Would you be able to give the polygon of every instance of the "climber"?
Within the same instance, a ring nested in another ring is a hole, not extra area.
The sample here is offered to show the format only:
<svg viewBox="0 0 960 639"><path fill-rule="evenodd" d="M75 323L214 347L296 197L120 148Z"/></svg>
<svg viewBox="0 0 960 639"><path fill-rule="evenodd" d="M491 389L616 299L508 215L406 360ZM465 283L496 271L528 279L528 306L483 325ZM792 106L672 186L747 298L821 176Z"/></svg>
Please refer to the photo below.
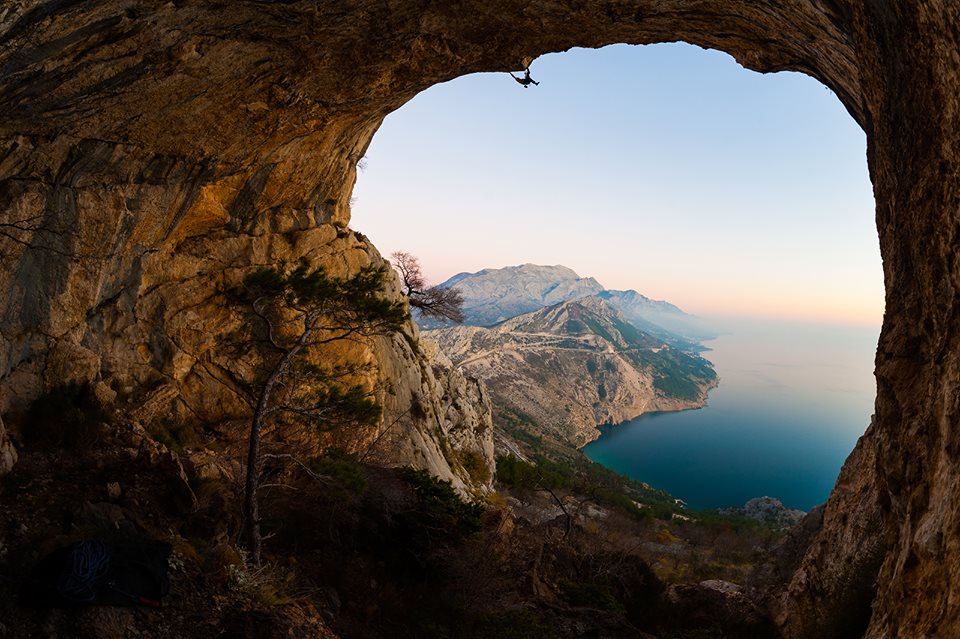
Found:
<svg viewBox="0 0 960 639"><path fill-rule="evenodd" d="M510 75L519 83L525 88L529 88L529 84L539 85L539 83L531 78L530 71L527 67L524 72L524 77L520 78L515 75L511 72Z"/></svg>

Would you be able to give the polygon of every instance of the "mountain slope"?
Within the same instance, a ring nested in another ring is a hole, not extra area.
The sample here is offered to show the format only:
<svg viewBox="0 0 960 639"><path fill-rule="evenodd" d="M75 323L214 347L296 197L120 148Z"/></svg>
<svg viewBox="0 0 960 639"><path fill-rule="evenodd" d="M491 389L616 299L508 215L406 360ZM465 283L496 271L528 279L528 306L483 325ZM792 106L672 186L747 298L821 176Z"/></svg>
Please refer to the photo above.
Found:
<svg viewBox="0 0 960 639"><path fill-rule="evenodd" d="M712 339L718 334L701 319L685 312L669 302L651 299L633 290L603 290L598 295L623 313L631 323L654 334L670 339L679 336L690 340Z"/></svg>
<svg viewBox="0 0 960 639"><path fill-rule="evenodd" d="M687 350L697 350L701 347L695 341L717 336L700 319L688 314L669 302L651 299L633 290L622 291L605 289L595 278L581 277L569 267L526 264L496 269L484 269L475 273L460 273L442 283L440 287L457 289L464 297L464 312L467 325L490 326L517 316L569 300L598 295L623 313L629 322L648 333ZM418 317L421 327L429 329L442 327L449 324Z"/></svg>
<svg viewBox="0 0 960 639"><path fill-rule="evenodd" d="M475 273L460 273L439 285L446 288L456 288L464 297L464 311L469 325L489 326L510 318L561 302L598 293L605 288L593 278L582 278L568 267L526 264L498 269L485 269Z"/></svg>
<svg viewBox="0 0 960 639"><path fill-rule="evenodd" d="M435 341L464 374L484 381L492 397L495 423L506 430L521 429L538 436L548 436L567 445L581 446L598 437L597 424L622 422L646 412L701 407L709 389L716 384L716 374L706 359L676 348L630 324L623 314L595 295L561 303L504 321L494 327L459 326L423 332L424 337Z"/></svg>

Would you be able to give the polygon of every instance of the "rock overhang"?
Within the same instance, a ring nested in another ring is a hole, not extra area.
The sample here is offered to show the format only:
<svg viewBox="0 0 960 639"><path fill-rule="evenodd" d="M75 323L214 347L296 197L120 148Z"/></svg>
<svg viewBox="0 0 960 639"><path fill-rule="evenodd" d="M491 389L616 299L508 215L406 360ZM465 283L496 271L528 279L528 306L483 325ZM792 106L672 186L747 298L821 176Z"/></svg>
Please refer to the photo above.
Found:
<svg viewBox="0 0 960 639"><path fill-rule="evenodd" d="M852 455L824 512L824 522L796 575L773 605L789 635L808 633L803 617L834 599L830 584L863 568L862 548L878 544L884 557L868 636L960 631L960 609L945 594L960 580L960 557L954 533L960 514L955 505L960 479L953 462L960 409L953 384L960 376L956 243L952 237L960 219L960 57L960 5L943 2L860 3L853 0L631 0L426 2L233 2L154 2L21 0L0 11L0 221L41 220L58 240L42 251L7 245L0 285L9 304L1 320L2 387L23 384L35 363L80 361L95 374L113 360L101 350L110 331L132 331L137 322L120 322L150 290L157 273L200 238L217 236L226 245L243 235L250 237L328 223L346 226L355 167L384 117L433 84L472 72L514 70L543 53L618 43L642 44L680 40L730 53L744 66L759 71L796 70L828 85L866 132L887 291L887 311L877 359L878 397L874 422ZM170 344L145 344L154 359L170 351ZM201 259L195 284L217 269ZM51 382L40 373L33 388Z"/></svg>

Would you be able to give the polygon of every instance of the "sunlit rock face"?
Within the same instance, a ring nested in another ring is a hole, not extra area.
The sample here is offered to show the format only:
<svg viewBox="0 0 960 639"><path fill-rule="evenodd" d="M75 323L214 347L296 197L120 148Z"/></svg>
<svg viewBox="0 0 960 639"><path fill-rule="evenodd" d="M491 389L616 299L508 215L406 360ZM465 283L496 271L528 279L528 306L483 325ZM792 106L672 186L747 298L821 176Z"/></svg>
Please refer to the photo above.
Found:
<svg viewBox="0 0 960 639"><path fill-rule="evenodd" d="M0 8L0 293L0 387L3 411L17 410L46 388L68 381L98 379L128 397L166 397L176 411L198 406L208 420L239 410L211 363L222 361L208 332L221 325L215 285L252 265L273 263L305 252L348 270L376 258L373 249L345 231L356 164L383 117L428 86L471 72L517 70L536 55L578 46L681 40L727 51L749 68L761 71L796 70L812 75L831 88L866 132L887 292L887 310L877 357L878 395L873 423L851 456L814 536L771 605L787 636L960 637L960 485L959 481L960 349L958 240L960 207L960 4L946 0L871 2L856 0L609 0L557 1L476 0L456 3L351 0L273 2L12 0ZM409 389L430 387L426 357L397 344L368 347L386 376L412 375ZM863 627L831 623L845 606L860 606ZM404 441L434 438L425 418ZM868 604L843 603L859 588ZM440 394L436 408L455 406Z"/></svg>

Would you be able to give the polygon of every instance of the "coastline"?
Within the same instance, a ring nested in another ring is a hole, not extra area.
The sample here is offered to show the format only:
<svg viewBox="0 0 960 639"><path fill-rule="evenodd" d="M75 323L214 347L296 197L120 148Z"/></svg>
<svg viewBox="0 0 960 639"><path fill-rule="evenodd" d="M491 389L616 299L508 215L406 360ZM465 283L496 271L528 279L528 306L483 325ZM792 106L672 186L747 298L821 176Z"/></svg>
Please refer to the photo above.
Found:
<svg viewBox="0 0 960 639"><path fill-rule="evenodd" d="M710 392L720 387L721 377L718 375L711 384L706 385L702 390L702 397L696 401L695 405L691 405L674 408L659 408L641 413L632 417L616 422L608 422L597 424L595 428L598 434L591 440L577 447L577 450L582 452L584 447L598 440L605 435L609 434L626 424L633 422L642 418L646 418L664 414L670 414L700 410L709 407Z"/></svg>

